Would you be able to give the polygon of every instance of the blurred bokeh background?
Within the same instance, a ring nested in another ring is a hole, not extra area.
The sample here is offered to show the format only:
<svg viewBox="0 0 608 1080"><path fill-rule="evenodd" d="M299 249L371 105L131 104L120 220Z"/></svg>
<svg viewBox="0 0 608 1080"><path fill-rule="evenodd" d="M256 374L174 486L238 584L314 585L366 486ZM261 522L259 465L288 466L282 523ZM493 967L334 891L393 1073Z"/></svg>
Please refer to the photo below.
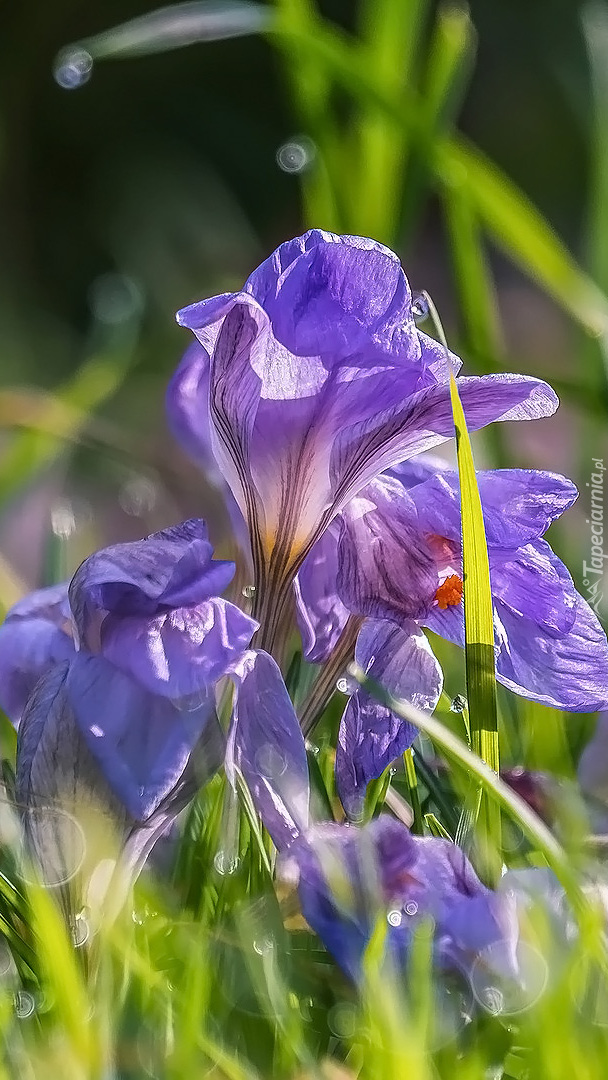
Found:
<svg viewBox="0 0 608 1080"><path fill-rule="evenodd" d="M205 19L257 14L261 5L191 3L188 9L198 42L166 51L167 17L153 46L97 60L94 36L152 10L146 0L20 0L0 15L0 593L5 606L25 588L64 576L99 543L137 536L191 513L204 513L220 546L225 542L226 517L211 487L171 440L164 419L162 392L188 340L174 324L174 311L190 301L235 287L278 243L311 225L372 235L398 250L414 289L430 290L453 348L462 353L469 373L510 370L543 376L556 386L564 402L558 418L481 436L476 443L479 463L527 465L567 472L583 487L581 506L554 541L578 581L589 542L585 490L594 457L608 454L605 347L608 323L608 15L608 4L557 0L473 0L469 7L410 0L282 0L267 5L260 32L213 41ZM62 47L85 40L96 63L78 88L65 89L52 73Z"/></svg>

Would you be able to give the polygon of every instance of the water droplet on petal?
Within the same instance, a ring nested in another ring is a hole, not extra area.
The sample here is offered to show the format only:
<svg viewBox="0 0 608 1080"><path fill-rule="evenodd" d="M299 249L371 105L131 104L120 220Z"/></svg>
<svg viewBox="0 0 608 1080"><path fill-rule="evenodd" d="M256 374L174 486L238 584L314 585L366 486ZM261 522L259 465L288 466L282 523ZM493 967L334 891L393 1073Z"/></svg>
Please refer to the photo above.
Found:
<svg viewBox="0 0 608 1080"><path fill-rule="evenodd" d="M178 698L172 699L172 704L177 711L184 713L191 713L195 712L205 705L209 699L209 694L204 690L199 690L193 693L188 694Z"/></svg>
<svg viewBox="0 0 608 1080"><path fill-rule="evenodd" d="M280 146L276 153L276 160L279 167L283 172L290 174L298 174L309 168L315 158L316 148L312 140L307 137L297 137L287 141Z"/></svg>
<svg viewBox="0 0 608 1080"><path fill-rule="evenodd" d="M415 916L418 912L418 904L414 901L409 901L404 908L405 914L411 917Z"/></svg>
<svg viewBox="0 0 608 1080"><path fill-rule="evenodd" d="M418 293L413 295L412 304L412 315L416 321L420 320L421 321L427 317L429 312L429 306L426 296L422 293Z"/></svg>
<svg viewBox="0 0 608 1080"><path fill-rule="evenodd" d="M20 1019L27 1019L33 1015L36 1007L35 1000L32 994L26 991L18 991L14 997L14 1008L16 1016Z"/></svg>
<svg viewBox="0 0 608 1080"><path fill-rule="evenodd" d="M287 763L285 756L280 750L269 743L259 748L255 754L255 764L261 775L265 778L271 780L275 780L281 776L286 771Z"/></svg>
<svg viewBox="0 0 608 1080"><path fill-rule="evenodd" d="M82 48L69 48L60 51L55 60L53 67L53 75L59 86L67 90L76 89L85 84L90 78L93 67L93 59L89 52Z"/></svg>
<svg viewBox="0 0 608 1080"><path fill-rule="evenodd" d="M396 908L390 910L387 915L387 920L389 924L393 927L399 927L402 922L402 911Z"/></svg>
<svg viewBox="0 0 608 1080"><path fill-rule="evenodd" d="M254 584L245 585L242 589L242 594L245 598L250 599L254 597L256 592L256 588Z"/></svg>

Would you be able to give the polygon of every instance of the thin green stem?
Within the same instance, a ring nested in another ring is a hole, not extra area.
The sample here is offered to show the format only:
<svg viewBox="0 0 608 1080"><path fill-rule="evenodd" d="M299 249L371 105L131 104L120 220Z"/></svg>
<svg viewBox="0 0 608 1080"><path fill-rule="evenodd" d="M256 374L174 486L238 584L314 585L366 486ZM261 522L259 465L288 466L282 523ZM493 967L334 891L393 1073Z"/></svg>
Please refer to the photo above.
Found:
<svg viewBox="0 0 608 1080"><path fill-rule="evenodd" d="M409 795L409 800L413 810L414 818L411 829L412 832L419 835L423 835L424 831L424 826L419 794L416 769L414 761L412 748L404 752L403 757L405 774Z"/></svg>

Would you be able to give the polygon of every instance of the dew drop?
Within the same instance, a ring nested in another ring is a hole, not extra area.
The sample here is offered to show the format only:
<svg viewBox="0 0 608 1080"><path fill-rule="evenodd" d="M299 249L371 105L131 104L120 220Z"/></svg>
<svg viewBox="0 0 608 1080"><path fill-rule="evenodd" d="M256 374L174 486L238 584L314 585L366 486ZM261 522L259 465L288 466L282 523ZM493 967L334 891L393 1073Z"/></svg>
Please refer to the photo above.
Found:
<svg viewBox="0 0 608 1080"><path fill-rule="evenodd" d="M316 151L315 144L308 137L295 137L282 144L276 152L276 160L279 167L283 172L290 174L298 174L309 168L314 159Z"/></svg>
<svg viewBox="0 0 608 1080"><path fill-rule="evenodd" d="M451 711L458 714L463 713L467 706L467 699L462 695L458 694L452 699L450 707Z"/></svg>
<svg viewBox="0 0 608 1080"><path fill-rule="evenodd" d="M27 1019L34 1014L36 1006L35 1000L32 994L26 991L18 991L14 997L14 1008L16 1016L20 1019Z"/></svg>
<svg viewBox="0 0 608 1080"><path fill-rule="evenodd" d="M262 956L267 955L274 949L275 943L273 938L269 935L262 938L254 940L253 945L254 950L257 954Z"/></svg>
<svg viewBox="0 0 608 1080"><path fill-rule="evenodd" d="M75 948L80 948L86 943L90 935L90 929L89 924L83 912L79 912L72 921L70 928L72 940Z"/></svg>
<svg viewBox="0 0 608 1080"><path fill-rule="evenodd" d="M413 295L412 306L412 315L416 321L420 320L421 321L427 317L429 312L429 306L426 296L422 293L418 293Z"/></svg>
<svg viewBox="0 0 608 1080"><path fill-rule="evenodd" d="M178 698L172 699L172 704L177 711L184 713L193 713L197 711L207 703L208 699L208 695L204 690L200 690L193 693Z"/></svg>
<svg viewBox="0 0 608 1080"><path fill-rule="evenodd" d="M358 689L357 681L346 675L341 677L337 680L336 687L339 692L344 694L351 695Z"/></svg>
<svg viewBox="0 0 608 1080"><path fill-rule="evenodd" d="M245 598L250 599L254 597L256 592L256 588L254 584L250 584L242 587L242 594Z"/></svg>
<svg viewBox="0 0 608 1080"><path fill-rule="evenodd" d="M238 868L239 860L237 856L224 851L218 851L214 858L214 868L222 876L235 873Z"/></svg>
<svg viewBox="0 0 608 1080"><path fill-rule="evenodd" d="M390 910L387 915L387 920L390 925L395 928L400 926L402 922L402 914L401 910L395 908Z"/></svg>
<svg viewBox="0 0 608 1080"><path fill-rule="evenodd" d="M93 67L93 59L89 52L82 48L60 50L55 60L53 67L53 73L55 80L62 89L71 90L79 88L89 80Z"/></svg>
<svg viewBox="0 0 608 1080"><path fill-rule="evenodd" d="M271 780L275 780L281 776L286 771L287 765L286 759L282 752L268 742L258 749L255 754L255 764L261 775L265 778Z"/></svg>
<svg viewBox="0 0 608 1080"><path fill-rule="evenodd" d="M406 904L404 908L405 914L411 917L415 916L418 912L418 905L415 901L411 901Z"/></svg>

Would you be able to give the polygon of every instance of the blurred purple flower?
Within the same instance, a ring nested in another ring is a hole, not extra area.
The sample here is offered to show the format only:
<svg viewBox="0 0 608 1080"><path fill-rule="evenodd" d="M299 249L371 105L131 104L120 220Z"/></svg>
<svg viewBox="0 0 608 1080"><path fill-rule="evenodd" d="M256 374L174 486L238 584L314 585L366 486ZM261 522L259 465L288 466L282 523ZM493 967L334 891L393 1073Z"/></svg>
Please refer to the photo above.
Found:
<svg viewBox="0 0 608 1080"><path fill-rule="evenodd" d="M433 920L435 962L442 969L468 973L478 955L492 946L499 946L504 974L516 976L518 931L515 905L509 897L492 892L480 882L462 849L443 839L414 837L402 823L383 815L361 829L337 824L319 825L295 841L284 858L284 876L297 881L303 915L347 974L356 982L361 978L363 955L379 916L387 919L387 952L398 970L404 970L415 929L424 918Z"/></svg>
<svg viewBox="0 0 608 1080"><path fill-rule="evenodd" d="M224 294L180 310L177 321L192 330L210 357L208 398L198 357L184 363L168 394L173 427L189 449L207 442L205 417L209 411L212 450L248 523L256 578L256 615L264 615L262 644L270 648L277 636L293 573L333 518L366 483L383 470L454 435L447 373L461 363L415 327L409 286L395 254L375 241L314 230L279 247L249 278L240 292ZM550 388L540 381L511 374L458 380L469 428L476 429L494 420L532 418L552 414L558 402ZM191 376L189 362L200 372Z"/></svg>

